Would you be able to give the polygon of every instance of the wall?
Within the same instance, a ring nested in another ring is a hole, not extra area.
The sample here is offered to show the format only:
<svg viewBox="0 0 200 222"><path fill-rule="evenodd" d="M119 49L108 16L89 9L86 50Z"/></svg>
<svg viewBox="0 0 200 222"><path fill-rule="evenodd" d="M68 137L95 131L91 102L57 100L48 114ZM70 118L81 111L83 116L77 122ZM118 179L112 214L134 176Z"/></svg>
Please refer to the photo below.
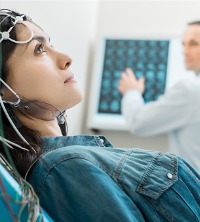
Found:
<svg viewBox="0 0 200 222"><path fill-rule="evenodd" d="M71 56L73 60L72 69L78 79L80 87L85 91L86 85L86 81L88 66L88 60L90 45L94 38L96 23L96 13L98 2L96 1L80 1L73 0L58 1L60 0L52 1L44 1L46 0L38 1L29 1L5 0L0 2L0 8L8 8L27 14L47 32L51 38L52 45L57 49L62 51ZM81 133L83 114L82 109L83 111L84 102L83 102L71 110L67 110L67 120L69 128L68 133L69 135Z"/></svg>
<svg viewBox="0 0 200 222"><path fill-rule="evenodd" d="M199 10L200 6L200 1L168 1L162 0L158 1L148 0L140 0L136 1L100 1L98 12L97 27L97 37L105 35L110 36L135 36L133 35L156 36L162 35L171 36L180 36L186 23L191 20L200 19L200 14ZM108 138L109 138L114 145L122 147L142 147L166 151L168 146L167 139L167 135L164 134L152 137L138 137L131 135L127 132L119 131L102 131L98 133L104 134ZM85 126L86 124L86 120L83 126L83 133L91 133ZM96 74L91 72L90 71L91 77ZM87 112L84 113L87 117Z"/></svg>

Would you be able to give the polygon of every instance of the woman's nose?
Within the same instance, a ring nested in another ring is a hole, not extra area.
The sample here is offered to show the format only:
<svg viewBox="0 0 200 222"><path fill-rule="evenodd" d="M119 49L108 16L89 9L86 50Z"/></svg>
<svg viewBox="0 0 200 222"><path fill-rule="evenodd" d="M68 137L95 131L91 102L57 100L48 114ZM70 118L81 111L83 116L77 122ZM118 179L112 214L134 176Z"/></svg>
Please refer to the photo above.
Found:
<svg viewBox="0 0 200 222"><path fill-rule="evenodd" d="M65 69L69 68L71 66L72 62L72 60L68 55L60 53L60 56L58 58L58 64L59 68L64 70Z"/></svg>

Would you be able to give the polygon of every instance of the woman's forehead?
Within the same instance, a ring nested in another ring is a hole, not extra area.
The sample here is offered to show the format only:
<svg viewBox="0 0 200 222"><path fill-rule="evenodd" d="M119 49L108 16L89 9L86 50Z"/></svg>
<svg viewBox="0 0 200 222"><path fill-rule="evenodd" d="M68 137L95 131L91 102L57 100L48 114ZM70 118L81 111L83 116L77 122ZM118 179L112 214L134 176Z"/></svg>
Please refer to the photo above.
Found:
<svg viewBox="0 0 200 222"><path fill-rule="evenodd" d="M29 39L32 34L33 31L33 37L36 36L43 36L43 37L48 39L49 38L45 32L37 25L33 23L28 21L24 21L23 23L19 24L17 24L16 29L17 33L17 37L18 41L23 41L27 39Z"/></svg>

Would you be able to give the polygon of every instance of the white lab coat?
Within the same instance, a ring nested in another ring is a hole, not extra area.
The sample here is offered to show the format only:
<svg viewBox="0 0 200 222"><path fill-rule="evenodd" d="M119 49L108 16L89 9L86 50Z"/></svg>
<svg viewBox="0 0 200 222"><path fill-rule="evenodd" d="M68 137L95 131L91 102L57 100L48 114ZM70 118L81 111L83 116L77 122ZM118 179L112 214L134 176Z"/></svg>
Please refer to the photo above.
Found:
<svg viewBox="0 0 200 222"><path fill-rule="evenodd" d="M122 100L122 113L124 116L130 132L142 136L149 136L164 133L169 133L169 138L170 152L180 156L188 162L200 173L200 76L196 76L181 80L173 86L162 96L156 101L145 104L140 92L136 90L130 90L125 93Z"/></svg>

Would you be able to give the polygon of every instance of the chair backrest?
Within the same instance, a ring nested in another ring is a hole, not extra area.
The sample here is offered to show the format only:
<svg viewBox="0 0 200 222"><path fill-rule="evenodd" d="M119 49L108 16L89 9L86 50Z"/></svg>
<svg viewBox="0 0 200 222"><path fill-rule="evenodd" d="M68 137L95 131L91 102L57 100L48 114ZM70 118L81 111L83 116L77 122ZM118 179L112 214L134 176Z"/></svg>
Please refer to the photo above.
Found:
<svg viewBox="0 0 200 222"><path fill-rule="evenodd" d="M18 218L18 220L22 222L27 221L32 221L27 219L31 218L30 217L30 214L28 210L28 204L22 206L21 203L23 197L22 190L20 185L13 177L5 167L0 163L0 221L4 221L9 222L14 221L13 218ZM42 221L47 222L53 222L53 221L47 213L41 208L40 207L41 210L36 213L36 217L34 221L38 222Z"/></svg>

